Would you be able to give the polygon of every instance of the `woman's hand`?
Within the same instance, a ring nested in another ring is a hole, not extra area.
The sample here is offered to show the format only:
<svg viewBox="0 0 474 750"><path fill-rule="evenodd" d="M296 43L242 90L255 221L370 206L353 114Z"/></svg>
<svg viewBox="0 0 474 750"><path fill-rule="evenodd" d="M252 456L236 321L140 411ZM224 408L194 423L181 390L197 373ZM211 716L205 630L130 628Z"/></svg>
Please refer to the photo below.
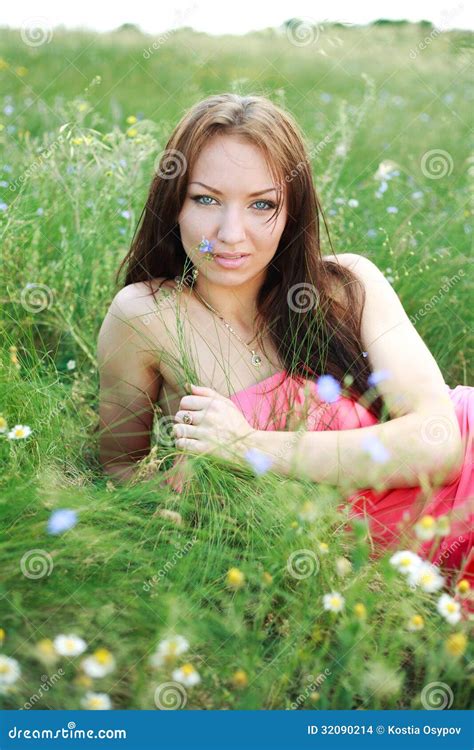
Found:
<svg viewBox="0 0 474 750"><path fill-rule="evenodd" d="M180 408L174 417L177 424L173 425L176 447L182 450L198 454L206 453L228 460L240 460L250 445L249 440L256 431L247 421L238 408L230 399L207 387L191 385L191 394L183 397L180 402ZM192 419L192 423L188 424L183 422L183 418L188 412Z"/></svg>

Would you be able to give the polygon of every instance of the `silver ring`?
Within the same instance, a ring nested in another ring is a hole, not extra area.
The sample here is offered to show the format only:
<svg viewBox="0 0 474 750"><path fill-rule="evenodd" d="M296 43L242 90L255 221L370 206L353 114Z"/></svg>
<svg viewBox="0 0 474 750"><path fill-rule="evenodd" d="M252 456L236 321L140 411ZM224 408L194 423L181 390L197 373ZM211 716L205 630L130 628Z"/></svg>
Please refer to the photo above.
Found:
<svg viewBox="0 0 474 750"><path fill-rule="evenodd" d="M192 417L190 413L189 412L185 412L183 417L182 419L183 423L188 424L192 424Z"/></svg>

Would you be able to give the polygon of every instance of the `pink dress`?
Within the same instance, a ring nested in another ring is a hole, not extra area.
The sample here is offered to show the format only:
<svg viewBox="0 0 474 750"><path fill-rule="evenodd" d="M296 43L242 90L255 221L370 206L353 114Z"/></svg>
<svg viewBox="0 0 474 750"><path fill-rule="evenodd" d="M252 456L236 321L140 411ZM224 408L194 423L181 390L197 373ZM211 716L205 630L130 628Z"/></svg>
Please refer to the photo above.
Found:
<svg viewBox="0 0 474 750"><path fill-rule="evenodd" d="M467 578L474 585L473 519L474 513L473 435L474 431L474 387L458 385L453 389L446 386L456 412L464 445L464 462L460 473L454 482L433 489L425 500L421 487L406 487L377 492L369 488L345 498L345 502L352 505L350 517L366 517L370 527L372 538L379 548L411 549L441 567L449 582L453 574L455 578ZM377 418L357 402L341 395L334 403L323 403L318 396L315 381L294 379L283 370L260 382L234 394L230 398L253 427L260 430L283 430L289 403L293 404L297 414L301 408L306 420L306 429L315 431L355 429L378 424ZM447 536L421 543L412 533L410 545L407 541L414 523L422 515L449 516L451 529ZM400 547L401 536L404 546Z"/></svg>

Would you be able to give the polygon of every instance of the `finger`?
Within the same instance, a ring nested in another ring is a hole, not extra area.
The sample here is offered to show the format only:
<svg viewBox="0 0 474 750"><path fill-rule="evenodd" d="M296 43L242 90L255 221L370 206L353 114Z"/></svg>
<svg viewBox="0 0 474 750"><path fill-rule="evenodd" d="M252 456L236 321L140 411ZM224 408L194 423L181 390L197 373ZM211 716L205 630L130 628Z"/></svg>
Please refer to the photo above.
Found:
<svg viewBox="0 0 474 750"><path fill-rule="evenodd" d="M191 393L198 395L202 395L210 397L214 397L225 398L222 394L213 389L208 387L191 384Z"/></svg>
<svg viewBox="0 0 474 750"><path fill-rule="evenodd" d="M188 395L181 398L179 406L179 410L201 410L210 404L210 397L202 395Z"/></svg>
<svg viewBox="0 0 474 750"><path fill-rule="evenodd" d="M193 424L180 423L172 425L172 430L175 438L191 438L196 440L201 437L201 431L199 427Z"/></svg>
<svg viewBox="0 0 474 750"><path fill-rule="evenodd" d="M202 422L204 412L201 410L192 410L191 416L192 418L192 424L196 426ZM191 410L190 409L186 410L179 411L175 414L174 419L176 423L182 423L187 424L183 420L186 413L190 414Z"/></svg>
<svg viewBox="0 0 474 750"><path fill-rule="evenodd" d="M200 454L207 452L206 448L200 441L188 438L180 438L176 440L176 446L178 449Z"/></svg>

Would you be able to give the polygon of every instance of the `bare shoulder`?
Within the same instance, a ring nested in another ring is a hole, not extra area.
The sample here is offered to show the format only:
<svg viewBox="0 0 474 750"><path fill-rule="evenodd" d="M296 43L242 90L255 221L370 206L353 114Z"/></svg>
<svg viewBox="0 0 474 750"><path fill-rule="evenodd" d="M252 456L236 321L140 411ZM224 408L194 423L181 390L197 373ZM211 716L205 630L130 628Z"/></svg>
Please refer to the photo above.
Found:
<svg viewBox="0 0 474 750"><path fill-rule="evenodd" d="M159 283L162 279L156 279L152 285L145 282L137 282L123 287L116 293L109 306L101 326L98 339L98 352L100 359L109 355L110 351L127 351L130 356L140 353L144 360L150 364L156 364L158 354L161 350L162 342L160 332L162 328L158 323L159 311L165 311L169 304L165 298L164 293L159 291ZM163 305L159 304L162 298ZM154 298L153 291L157 293Z"/></svg>

